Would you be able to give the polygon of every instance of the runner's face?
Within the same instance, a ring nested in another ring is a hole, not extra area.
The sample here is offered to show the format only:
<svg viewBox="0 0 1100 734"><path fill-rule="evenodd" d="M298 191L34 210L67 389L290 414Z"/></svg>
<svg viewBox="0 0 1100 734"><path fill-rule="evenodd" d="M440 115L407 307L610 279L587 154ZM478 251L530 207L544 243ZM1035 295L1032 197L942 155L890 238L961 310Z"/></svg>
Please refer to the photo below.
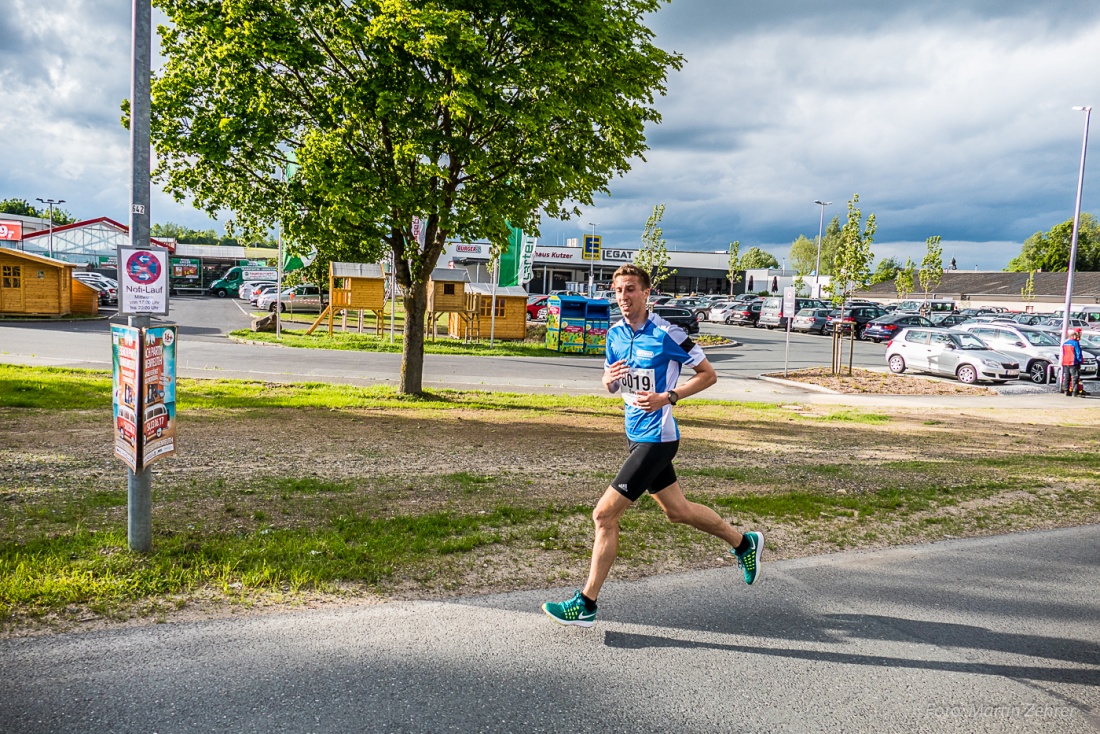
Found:
<svg viewBox="0 0 1100 734"><path fill-rule="evenodd" d="M613 288L617 302L624 317L629 321L635 320L646 313L647 300L650 290L643 289L640 279L633 275L618 277L613 284Z"/></svg>

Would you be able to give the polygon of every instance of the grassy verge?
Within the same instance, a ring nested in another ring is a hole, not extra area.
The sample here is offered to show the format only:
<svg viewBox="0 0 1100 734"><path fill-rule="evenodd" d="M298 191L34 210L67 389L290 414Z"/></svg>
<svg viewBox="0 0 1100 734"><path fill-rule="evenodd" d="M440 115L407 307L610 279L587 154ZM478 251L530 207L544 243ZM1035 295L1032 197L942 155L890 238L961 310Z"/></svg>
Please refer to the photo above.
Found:
<svg viewBox="0 0 1100 734"><path fill-rule="evenodd" d="M103 372L0 366L0 624L10 631L50 620L104 619L157 613L208 603L291 603L313 594L413 597L574 584L584 576L591 539L590 508L622 460L621 410L618 399L441 391L415 399L398 397L391 388L180 380L180 453L154 466L154 551L140 556L125 550L126 494L122 465L111 456L110 380ZM826 551L1100 521L1100 418L1083 409L1049 417L988 410L928 413L829 407L795 410L773 405L691 400L677 409L685 440L676 467L689 496L713 506L738 526L765 528L772 560ZM653 499L644 498L626 516L616 579L729 563L709 537L666 521Z"/></svg>

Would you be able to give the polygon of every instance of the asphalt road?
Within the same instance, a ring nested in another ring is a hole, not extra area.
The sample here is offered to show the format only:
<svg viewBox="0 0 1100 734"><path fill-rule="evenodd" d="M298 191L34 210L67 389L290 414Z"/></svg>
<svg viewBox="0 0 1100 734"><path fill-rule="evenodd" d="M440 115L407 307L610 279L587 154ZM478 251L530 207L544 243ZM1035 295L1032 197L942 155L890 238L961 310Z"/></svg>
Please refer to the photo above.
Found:
<svg viewBox="0 0 1100 734"><path fill-rule="evenodd" d="M561 589L431 602L388 603L0 641L0 729L9 734L40 732L792 732L1087 732L1100 730L1100 602L1096 594L1100 561L1100 526L766 563L759 584L746 588L735 567L608 585L601 598L601 619L592 630L558 627L538 609L542 601L571 592Z"/></svg>

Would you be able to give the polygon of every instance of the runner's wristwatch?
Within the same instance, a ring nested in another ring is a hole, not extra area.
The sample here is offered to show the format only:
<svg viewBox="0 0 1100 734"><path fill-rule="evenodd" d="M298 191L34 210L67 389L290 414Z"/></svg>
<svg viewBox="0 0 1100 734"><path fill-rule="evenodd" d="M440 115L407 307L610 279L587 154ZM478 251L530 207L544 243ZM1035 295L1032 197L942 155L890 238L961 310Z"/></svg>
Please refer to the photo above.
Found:
<svg viewBox="0 0 1100 734"><path fill-rule="evenodd" d="M674 406L677 404L679 397L677 393L672 390L667 391L668 398L670 405Z"/></svg>

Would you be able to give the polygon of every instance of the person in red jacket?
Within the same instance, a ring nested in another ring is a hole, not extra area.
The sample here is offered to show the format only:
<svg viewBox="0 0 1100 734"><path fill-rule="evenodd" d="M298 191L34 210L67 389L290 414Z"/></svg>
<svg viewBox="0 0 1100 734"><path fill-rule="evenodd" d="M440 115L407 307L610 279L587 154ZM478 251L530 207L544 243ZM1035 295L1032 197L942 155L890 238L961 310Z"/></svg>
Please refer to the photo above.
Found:
<svg viewBox="0 0 1100 734"><path fill-rule="evenodd" d="M1081 386L1080 375L1080 367L1083 360L1083 356L1079 341L1082 329L1075 328L1068 331L1068 337L1062 345L1062 356L1061 360L1062 374L1062 388L1067 396L1079 395L1083 396L1087 395Z"/></svg>

